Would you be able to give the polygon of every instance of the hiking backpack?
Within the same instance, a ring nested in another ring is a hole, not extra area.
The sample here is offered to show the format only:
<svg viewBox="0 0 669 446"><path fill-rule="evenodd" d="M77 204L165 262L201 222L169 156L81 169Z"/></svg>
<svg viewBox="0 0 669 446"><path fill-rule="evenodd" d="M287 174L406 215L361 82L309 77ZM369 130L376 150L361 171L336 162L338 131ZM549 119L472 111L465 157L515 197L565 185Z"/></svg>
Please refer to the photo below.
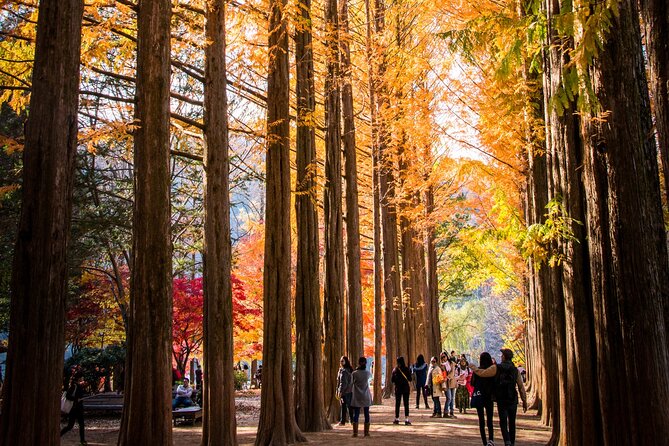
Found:
<svg viewBox="0 0 669 446"><path fill-rule="evenodd" d="M501 364L497 366L498 370L495 379L495 389L494 393L497 403L513 403L517 399L516 387L517 369L512 365L507 365Z"/></svg>

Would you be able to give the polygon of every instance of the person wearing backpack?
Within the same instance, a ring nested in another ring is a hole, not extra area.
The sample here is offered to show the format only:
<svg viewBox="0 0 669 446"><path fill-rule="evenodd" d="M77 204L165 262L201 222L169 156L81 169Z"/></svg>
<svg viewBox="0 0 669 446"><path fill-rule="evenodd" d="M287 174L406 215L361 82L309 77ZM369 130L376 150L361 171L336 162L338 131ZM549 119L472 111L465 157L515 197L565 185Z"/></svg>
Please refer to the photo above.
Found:
<svg viewBox="0 0 669 446"><path fill-rule="evenodd" d="M495 381L494 390L494 395L497 402L500 427L504 441L505 446L513 446L515 443L516 426L515 426L518 401L518 395L517 388L520 393L523 404L523 411L527 411L527 398L524 386L520 374L512 361L513 353L510 349L502 349L501 363L489 367L485 369L481 369L471 366L475 374L483 378L490 377L494 377Z"/></svg>
<svg viewBox="0 0 669 446"><path fill-rule="evenodd" d="M494 446L493 411L494 407L493 398L495 377L483 378L472 373L471 382L474 388L471 402L471 406L475 408L478 416L480 433L483 446ZM479 365L482 370L489 368L493 365L493 361L489 352L484 352L480 354ZM488 437L486 437L486 424L488 429ZM470 369L476 367L470 365Z"/></svg>
<svg viewBox="0 0 669 446"><path fill-rule="evenodd" d="M428 399L428 388L426 384L428 367L422 354L418 354L417 361L412 367L412 379L415 383L416 395L416 404L415 408L419 409L420 398L422 393L425 404L425 408L429 410Z"/></svg>

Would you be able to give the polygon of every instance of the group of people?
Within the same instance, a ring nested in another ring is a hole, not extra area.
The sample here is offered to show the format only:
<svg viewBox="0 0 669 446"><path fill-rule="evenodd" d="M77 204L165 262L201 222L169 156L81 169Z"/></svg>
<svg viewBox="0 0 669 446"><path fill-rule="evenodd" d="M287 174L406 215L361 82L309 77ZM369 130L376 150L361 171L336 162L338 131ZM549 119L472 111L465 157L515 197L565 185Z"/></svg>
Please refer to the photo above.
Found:
<svg viewBox="0 0 669 446"><path fill-rule="evenodd" d="M405 419L404 425L412 425L409 416L409 400L412 387L416 390L416 409L420 408L420 399L424 400L425 409L429 409L428 396L432 397L433 405L432 417L442 417L441 395L445 396L446 400L443 407L443 418L456 418L453 410L457 407L461 413L466 413L467 408L475 408L478 416L481 439L484 446L494 446L493 405L497 403L500 428L505 446L514 446L516 430L515 425L519 392L523 405L523 410L527 410L527 398L523 383L524 377L512 362L513 351L502 348L500 362L496 363L488 352L481 353L478 366L470 364L464 354L456 357L454 351L449 354L442 352L439 358L432 357L428 366L423 355L418 355L416 362L409 367L403 357L399 357L390 379L395 388L395 415L394 424L399 424L400 408L403 402ZM361 407L365 413L364 435L369 436L369 407L371 403L371 394L369 388L370 373L366 369L366 358L360 358L358 368L354 371L347 357L342 356L337 381L337 395L341 402L340 427L346 424L347 413L353 422L353 437L358 436L358 419Z"/></svg>

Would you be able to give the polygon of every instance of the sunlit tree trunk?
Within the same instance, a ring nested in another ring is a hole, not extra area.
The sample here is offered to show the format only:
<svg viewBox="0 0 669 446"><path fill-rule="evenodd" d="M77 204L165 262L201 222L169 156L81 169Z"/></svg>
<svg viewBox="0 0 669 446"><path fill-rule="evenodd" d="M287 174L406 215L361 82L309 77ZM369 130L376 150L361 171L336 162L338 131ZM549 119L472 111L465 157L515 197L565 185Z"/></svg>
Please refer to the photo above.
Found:
<svg viewBox="0 0 669 446"><path fill-rule="evenodd" d="M339 26L337 0L327 0L325 4L325 26L326 60L327 72L325 82L325 119L326 123L325 150L325 177L324 200L325 226L325 273L324 296L324 326L326 338L324 356L324 378L325 406L329 422L335 422L339 411L339 402L335 394L337 372L340 358L344 351L344 269L342 198L341 133L340 123L341 119L341 110L339 80Z"/></svg>
<svg viewBox="0 0 669 446"><path fill-rule="evenodd" d="M341 52L341 62L343 129L342 137L344 148L346 188L346 230L347 242L346 246L347 270L347 303L346 326L347 334L346 349L348 356L354 360L364 354L363 340L361 271L360 267L360 236L359 221L356 140L354 117L350 46L351 36L349 32L348 15L348 0L339 0L339 7L341 26L340 38Z"/></svg>
<svg viewBox="0 0 669 446"><path fill-rule="evenodd" d="M297 168L295 205L297 222L297 269L295 285L296 351L295 405L297 423L302 431L319 432L330 427L324 412L321 313L319 278L319 244L316 188L317 168L314 119L315 107L315 97L311 17L311 0L300 0L299 5L300 16L296 28L295 39L296 43L297 105L297 115L296 162Z"/></svg>
<svg viewBox="0 0 669 446"><path fill-rule="evenodd" d="M130 332L126 362L124 408L118 442L119 446L165 444L172 444L171 390L172 315L172 246L170 234L170 98L170 28L171 4L169 0L143 0L138 5L137 65L135 121L137 125L134 135L134 170L133 251L132 256Z"/></svg>
<svg viewBox="0 0 669 446"><path fill-rule="evenodd" d="M425 207L426 217L428 221L425 236L425 274L427 282L425 297L427 332L427 347L431 356L440 352L442 348L441 339L441 331L439 315L438 283L437 266L436 240L433 215L435 209L434 200L434 193L433 186L429 185L425 193Z"/></svg>
<svg viewBox="0 0 669 446"><path fill-rule="evenodd" d="M225 0L208 0L206 6L206 34L208 44L205 48L205 116L205 179L204 278L204 342L204 392L203 397L204 409L202 446L237 445L236 431L234 375L231 365L233 361L233 332L231 274L230 203L229 191L228 120L225 20Z"/></svg>
<svg viewBox="0 0 669 446"><path fill-rule="evenodd" d="M269 22L269 62L267 86L268 92L266 175L266 204L263 288L263 368L260 417L255 445L260 446L293 444L305 440L296 422L293 387L291 331L291 291L290 160L289 93L289 55L287 25L285 13L286 0L271 0Z"/></svg>
<svg viewBox="0 0 669 446"><path fill-rule="evenodd" d="M374 257L374 304L375 336L373 389L373 404L382 404L383 393L382 380L382 371L383 326L382 279L383 275L380 218L379 165L378 140L378 124L375 74L372 43L372 9L369 0L365 0L366 22L366 50L369 78L369 98L371 121L372 187L373 197L373 235Z"/></svg>
<svg viewBox="0 0 669 446"><path fill-rule="evenodd" d="M67 264L66 257L70 228L75 155L77 147L77 114L83 1L79 0L42 0L39 6L29 119L26 124L23 160L22 208L14 254L11 284L10 333L0 421L0 445L59 445L60 409L58 405L62 382Z"/></svg>

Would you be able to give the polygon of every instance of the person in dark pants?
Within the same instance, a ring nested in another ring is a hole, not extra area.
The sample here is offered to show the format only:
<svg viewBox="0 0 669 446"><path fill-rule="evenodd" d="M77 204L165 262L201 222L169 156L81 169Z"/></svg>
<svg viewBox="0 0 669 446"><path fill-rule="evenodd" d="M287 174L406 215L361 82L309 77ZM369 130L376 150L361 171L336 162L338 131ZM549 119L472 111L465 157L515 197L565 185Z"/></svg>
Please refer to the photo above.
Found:
<svg viewBox="0 0 669 446"><path fill-rule="evenodd" d="M362 407L364 416L364 437L370 436L370 418L369 407L372 403L371 393L369 387L369 382L371 378L371 373L366 370L367 361L365 357L360 357L358 361L358 368L352 374L353 390L351 404L354 410L352 419L353 433L353 437L357 437L358 433L360 410Z"/></svg>
<svg viewBox="0 0 669 446"><path fill-rule="evenodd" d="M397 357L397 365L392 373L391 381L395 386L395 396L396 400L395 409L395 417L394 424L399 424L399 412L401 400L403 399L405 412L405 425L411 425L409 418L409 401L411 377L411 370L407 367L403 357Z"/></svg>
<svg viewBox="0 0 669 446"><path fill-rule="evenodd" d="M416 409L420 408L419 407L420 399L422 393L425 404L425 408L429 410L428 399L428 388L426 384L427 378L427 370L428 366L425 362L424 356L421 354L417 356L417 361L412 367L412 371L415 376L416 394Z"/></svg>
<svg viewBox="0 0 669 446"><path fill-rule="evenodd" d="M79 426L80 445L87 445L85 438L84 413L83 406L81 399L85 394L85 383L83 380L83 375L76 369L74 369L66 392L66 398L71 401L73 401L73 405L68 415L68 425L62 429L60 433L61 438L66 433L73 429L76 420Z"/></svg>
<svg viewBox="0 0 669 446"><path fill-rule="evenodd" d="M494 393L498 408L498 413L500 420L500 427L504 441L505 446L513 446L515 442L516 425L515 427L518 400L517 388L520 393L523 403L523 410L527 411L527 399L525 389L521 377L512 361L513 353L510 349L502 349L501 363L484 369L472 368L477 375L481 377L494 377L495 382Z"/></svg>
<svg viewBox="0 0 669 446"><path fill-rule="evenodd" d="M478 395L476 397L476 408L478 416L480 433L483 446L489 446L494 445L493 411L494 405L493 401L494 381L494 377L483 378L474 374L471 382L474 388L474 395ZM487 369L493 365L491 355L487 352L483 352L480 356L479 365L481 369ZM488 430L488 435L486 438L486 423ZM475 399L472 397L472 404Z"/></svg>
<svg viewBox="0 0 669 446"><path fill-rule="evenodd" d="M353 369L347 356L342 356L340 360L340 368L338 372L336 393L340 401L340 420L337 426L343 426L345 425L348 413L352 421L353 418L353 409L351 406L351 402L353 394L353 384L352 377Z"/></svg>

